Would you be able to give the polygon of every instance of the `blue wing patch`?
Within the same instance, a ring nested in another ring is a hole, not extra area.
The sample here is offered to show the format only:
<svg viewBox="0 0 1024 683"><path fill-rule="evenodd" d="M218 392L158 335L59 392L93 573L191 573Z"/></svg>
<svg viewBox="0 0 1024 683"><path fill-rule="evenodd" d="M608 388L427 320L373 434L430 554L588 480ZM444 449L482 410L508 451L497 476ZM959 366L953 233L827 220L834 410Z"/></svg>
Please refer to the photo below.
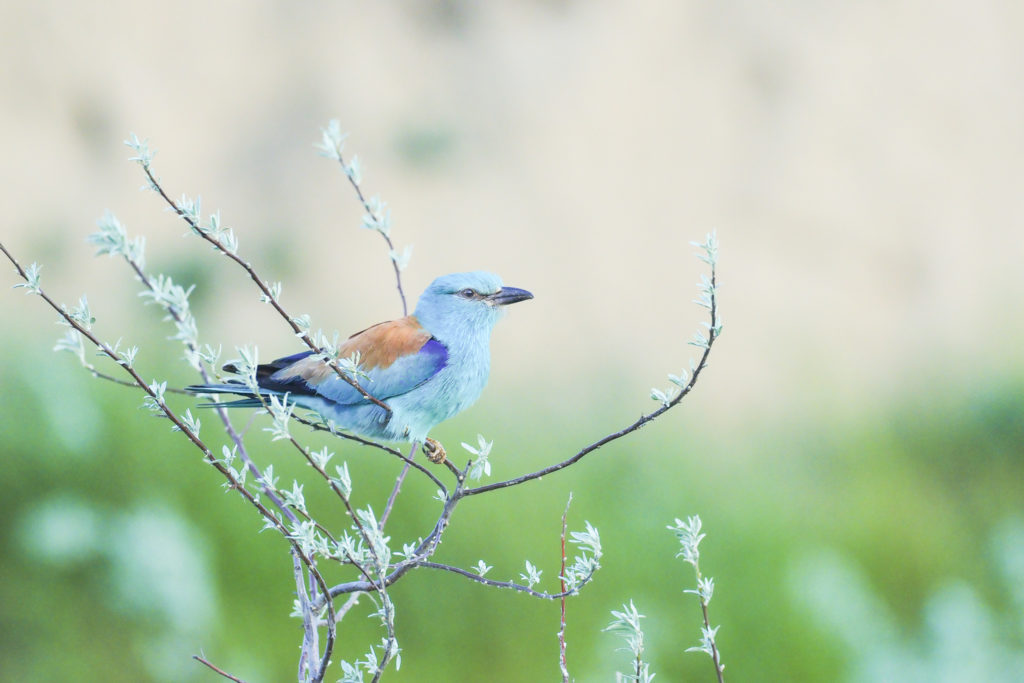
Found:
<svg viewBox="0 0 1024 683"><path fill-rule="evenodd" d="M448 364L448 350L441 342L431 338L416 353L400 357L387 367L376 367L368 371L366 377L359 380L360 385L371 395L383 401L408 392L424 383L436 375ZM310 389L317 395L339 404L349 405L367 402L351 385L332 375Z"/></svg>

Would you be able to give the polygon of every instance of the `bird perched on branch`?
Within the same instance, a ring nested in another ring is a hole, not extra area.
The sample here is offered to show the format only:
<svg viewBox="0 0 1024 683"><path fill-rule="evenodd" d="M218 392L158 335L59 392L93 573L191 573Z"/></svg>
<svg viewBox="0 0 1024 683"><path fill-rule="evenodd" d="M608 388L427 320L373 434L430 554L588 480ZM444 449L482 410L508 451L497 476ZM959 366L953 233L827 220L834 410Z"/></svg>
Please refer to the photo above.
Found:
<svg viewBox="0 0 1024 683"><path fill-rule="evenodd" d="M270 396L287 396L290 403L316 411L342 429L370 438L420 443L431 462L443 462L446 454L441 444L427 435L431 428L472 405L481 394L490 373L490 335L505 306L534 297L527 290L503 286L499 277L484 271L449 274L436 279L420 297L413 315L375 325L355 334L339 347L338 358L347 358L358 352L358 368L366 375L356 378L362 390L387 406L387 410L366 398L358 389L342 379L319 353L307 351L275 360L256 369L259 397L242 381L190 386L185 389L194 394L236 394L246 398L209 406L258 407L270 401ZM238 373L237 367L228 364L226 371Z"/></svg>

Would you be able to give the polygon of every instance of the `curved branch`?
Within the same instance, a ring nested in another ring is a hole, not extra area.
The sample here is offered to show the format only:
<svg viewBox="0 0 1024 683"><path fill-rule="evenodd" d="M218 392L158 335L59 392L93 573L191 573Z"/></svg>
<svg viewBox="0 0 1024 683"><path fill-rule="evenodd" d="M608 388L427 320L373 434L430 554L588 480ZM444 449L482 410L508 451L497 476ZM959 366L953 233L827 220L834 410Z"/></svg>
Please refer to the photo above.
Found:
<svg viewBox="0 0 1024 683"><path fill-rule="evenodd" d="M84 364L83 366L93 377L113 383L128 388L138 389L137 384L123 380L117 378L106 374L97 370L90 364ZM167 388L164 393L171 393L188 396L189 394L182 389L172 388Z"/></svg>
<svg viewBox="0 0 1024 683"><path fill-rule="evenodd" d="M567 655L566 629L567 625L566 619L567 601L563 596L560 601L560 615L559 630L557 634L559 645L559 665L564 683L570 683L571 678L568 670ZM560 551L561 564L560 562L559 586L564 594L566 591L566 538L568 530L567 523L567 517L573 496L571 491L561 520Z"/></svg>
<svg viewBox="0 0 1024 683"><path fill-rule="evenodd" d="M241 496L260 513L269 526L281 533L313 577L323 595L328 611L328 628L331 635L325 658L321 662L320 670L314 680L320 682L326 673L330 650L333 645L334 617L333 600L325 581L317 569L313 558L306 555L280 519L236 478L229 467L215 457L212 451L200 438L166 403L153 387L146 383L134 368L122 362L112 348L93 334L61 306L52 299L36 284L31 291L41 298L70 326L90 342L103 354L117 363L150 398L163 416L170 420L178 430L197 448L201 451L206 462L214 467ZM0 242L0 250L15 267L19 275L28 283L32 282L28 274L11 253Z"/></svg>
<svg viewBox="0 0 1024 683"><path fill-rule="evenodd" d="M542 599L555 600L578 594L580 589L592 579L596 570L589 572L576 587L559 593L549 593L536 591L528 587L512 582L504 582L488 579L475 573L461 568L434 562L424 561L418 563L417 566L447 571L455 573L482 584L500 588L507 588Z"/></svg>
<svg viewBox="0 0 1024 683"><path fill-rule="evenodd" d="M708 337L702 354L688 381L673 399L650 413L643 415L629 426L610 434L578 451L575 455L563 461L534 472L512 479L464 490L464 495L469 496L518 485L563 469L574 464L590 453L645 426L677 405L690 393L708 363L708 359L713 345L720 335L720 322L717 309L716 278L715 267L712 263L710 283L710 323Z"/></svg>
<svg viewBox="0 0 1024 683"><path fill-rule="evenodd" d="M364 195L355 173L349 169L353 168L345 164L340 149L336 149L336 157L365 211L375 220L378 226L381 222L381 217L376 215L375 211ZM382 231L378 230L388 247L395 276L397 290L401 301L403 316L408 315L408 309L401 279L401 269L395 256L395 247L388 234Z"/></svg>
<svg viewBox="0 0 1024 683"><path fill-rule="evenodd" d="M227 672L213 664L202 656L200 655L193 655L192 658L215 672L221 676L237 683L246 683L243 679L237 677Z"/></svg>
<svg viewBox="0 0 1024 683"><path fill-rule="evenodd" d="M391 573L383 577L381 583L386 587L391 585L434 553L440 541L441 536L448 525L451 516L457 504L463 497L463 490L460 485L448 498L434 527L430 534L420 542L407 559L394 565ZM377 588L377 584L369 581L351 581L333 586L329 590L329 594L332 598L342 594L347 594L357 592L374 592Z"/></svg>
<svg viewBox="0 0 1024 683"><path fill-rule="evenodd" d="M193 232L208 242L217 250L239 265L249 276L260 290L264 297L292 329L296 336L304 342L308 348L318 354L324 354L323 349L316 345L306 332L299 327L294 320L283 308L267 283L258 275L250 264L241 258L203 227L190 215L183 210L175 201L170 198L154 176L148 162L139 161L151 187L167 204L169 208L186 222ZM339 377L358 391L364 398L384 409L389 420L392 412L388 405L371 395L354 379L345 374L336 364L334 358L326 361Z"/></svg>
<svg viewBox="0 0 1024 683"><path fill-rule="evenodd" d="M401 460L426 476L447 495L448 489L430 470L411 459L399 451L378 442L351 434L334 430L329 427L300 416L293 415L292 419L315 430L328 432L340 438L350 440L365 446L373 447L383 451Z"/></svg>
<svg viewBox="0 0 1024 683"><path fill-rule="evenodd" d="M295 515L277 496L263 480L263 474L249 455L241 436L231 423L226 407L216 406L215 411L224 426L225 431L236 448L238 455L247 468L258 480L264 493L279 510L294 523L298 520ZM141 264L127 254L123 254L124 259L144 287L152 292L156 291L152 281L145 273ZM169 304L164 307L173 321L181 326L185 318L176 306ZM195 366L204 384L209 384L211 380L203 362L197 356ZM198 348L193 341L189 340L185 342L190 352L198 356ZM166 391L188 395L184 390L171 388ZM129 386L131 384L103 375L108 379Z"/></svg>
<svg viewBox="0 0 1024 683"><path fill-rule="evenodd" d="M482 583L537 593L525 587L486 579L466 570L427 561L434 551L457 503L466 497L518 485L566 468L577 462L590 453L639 429L679 404L691 391L707 366L712 347L720 335L721 328L717 305L715 265L712 260L707 304L710 314L709 334L703 346L704 350L687 383L681 387L679 393L656 410L644 415L623 429L612 433L585 447L568 459L537 471L513 479L473 488L465 488L466 474L449 463L449 467L455 474L458 486L448 499L431 534L419 544L410 558L395 565L394 570L380 581L385 586L389 586L406 574L409 570L421 566L452 571ZM377 589L377 583L365 581L353 581L333 586L329 592L330 597L358 591L372 592ZM539 594L535 596L550 599L560 598L563 594ZM583 582L590 581L593 571Z"/></svg>

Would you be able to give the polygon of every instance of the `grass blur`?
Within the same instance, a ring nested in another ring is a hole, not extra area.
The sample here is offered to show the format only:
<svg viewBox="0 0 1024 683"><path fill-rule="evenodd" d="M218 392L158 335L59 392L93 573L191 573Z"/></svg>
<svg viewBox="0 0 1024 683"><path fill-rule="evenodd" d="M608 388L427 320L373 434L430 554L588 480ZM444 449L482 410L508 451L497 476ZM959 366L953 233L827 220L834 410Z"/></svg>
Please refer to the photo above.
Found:
<svg viewBox="0 0 1024 683"><path fill-rule="evenodd" d="M605 551L602 569L580 597L569 601L569 663L576 680L607 680L626 660L615 637L601 631L620 604L632 599L643 614L653 670L666 679L709 680L712 672L705 655L682 652L698 640L699 616L689 567L674 557L677 543L665 527L674 517L700 513L706 525L701 567L717 581L711 609L728 676L737 680L832 680L861 672L938 671L932 606L951 585L964 590L940 622L956 642L974 642L959 670L1009 679L1021 656L1021 575L1007 574L999 562L1021 548L999 546L998 530L1012 547L1024 537L1019 484L1024 474L1021 382L1006 380L983 389L874 407L873 414L853 420L821 414L724 433L700 427L701 387L673 414L566 471L520 488L467 500L457 512L438 558L464 567L484 558L497 578L517 577L526 558L542 567L548 590L556 587L560 514L571 489L570 529L588 520L600 529ZM139 409L139 393L88 378L67 358L17 342L2 369L5 487L0 514L3 564L0 666L9 680L205 680L208 675L187 658L198 651L250 681L288 680L293 674L300 628L287 614L291 604L291 567L283 541L266 532L237 496L221 492L218 477L180 437ZM404 667L390 680L549 680L557 676L557 604L486 588L452 575L419 570L393 588ZM569 409L531 412L527 386L501 398L501 412L485 405L437 430L451 452L460 440L473 441L478 423L496 443L492 460L497 478L532 470L609 431L643 405L645 396L602 398ZM397 467L371 450L338 444L339 455L350 463L357 499L381 509ZM427 531L437 511L432 489L415 478L407 484L390 526L393 539L413 539ZM337 656L353 658L379 637L365 598L341 628ZM306 475L293 453L258 433L266 416L251 425L258 459L286 478ZM335 526L343 521L330 495L314 484L306 487L307 501ZM207 416L203 434L216 443L214 420ZM890 634L894 641L874 642L872 634Z"/></svg>

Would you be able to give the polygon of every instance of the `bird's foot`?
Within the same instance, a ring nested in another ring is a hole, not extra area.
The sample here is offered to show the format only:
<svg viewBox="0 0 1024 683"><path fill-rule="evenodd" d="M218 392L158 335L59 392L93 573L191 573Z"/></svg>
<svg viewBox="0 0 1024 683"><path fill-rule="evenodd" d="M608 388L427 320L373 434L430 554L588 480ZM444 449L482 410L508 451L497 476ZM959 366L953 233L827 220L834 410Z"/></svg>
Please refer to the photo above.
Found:
<svg viewBox="0 0 1024 683"><path fill-rule="evenodd" d="M434 439L427 437L422 447L422 451L430 461L435 464L440 464L445 462L446 458L446 451L442 444Z"/></svg>

